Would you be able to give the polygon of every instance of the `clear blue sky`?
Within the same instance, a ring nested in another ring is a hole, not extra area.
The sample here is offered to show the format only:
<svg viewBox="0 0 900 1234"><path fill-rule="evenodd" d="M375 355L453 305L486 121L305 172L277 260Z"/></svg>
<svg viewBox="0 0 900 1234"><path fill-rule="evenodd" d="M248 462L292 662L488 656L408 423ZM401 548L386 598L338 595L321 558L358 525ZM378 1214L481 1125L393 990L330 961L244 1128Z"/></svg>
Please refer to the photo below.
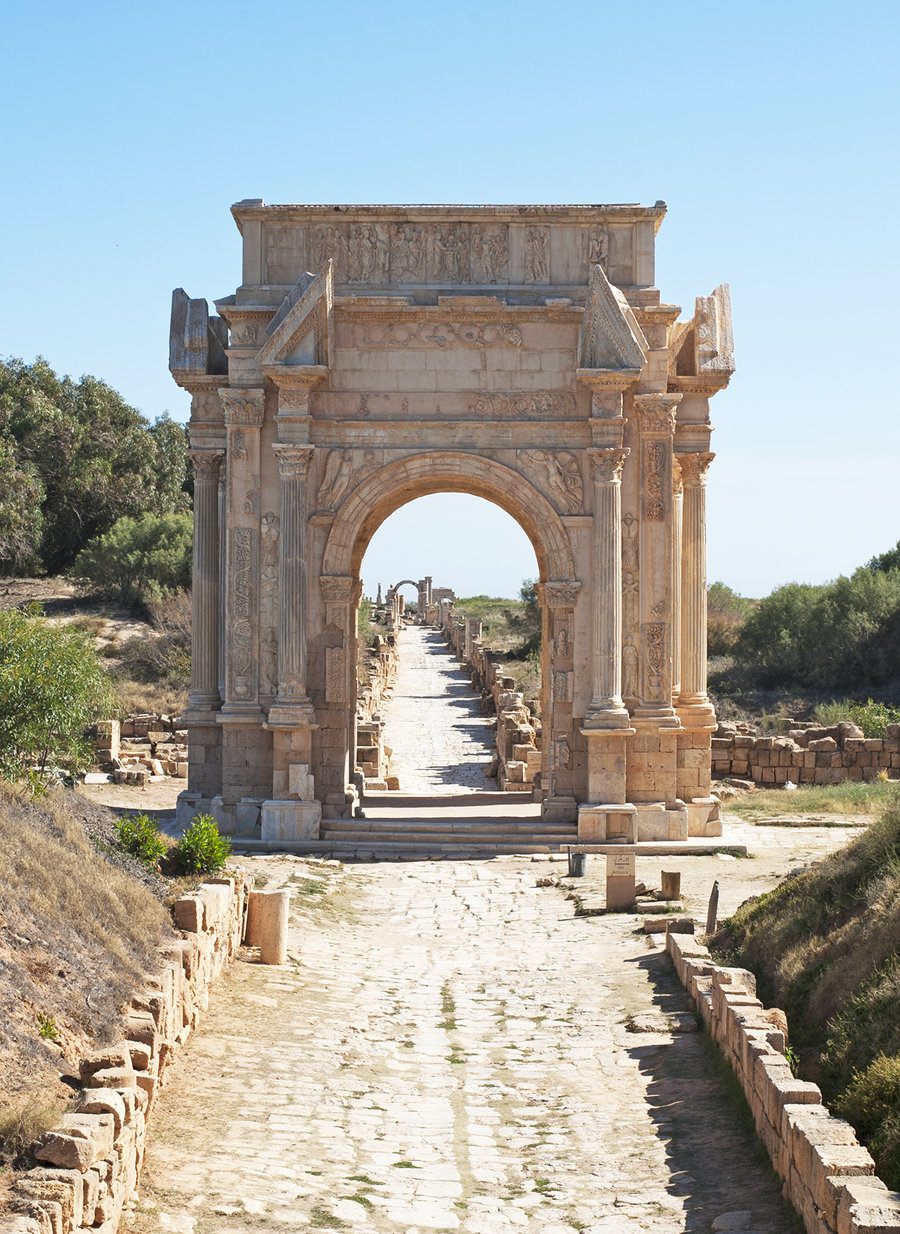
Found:
<svg viewBox="0 0 900 1234"><path fill-rule="evenodd" d="M166 370L169 303L175 285L212 301L240 281L240 241L227 207L239 198L261 196L268 202L668 202L670 211L658 237L657 281L664 300L685 306L723 280L732 286L738 370L730 389L713 400L716 460L710 474L709 575L755 596L791 579L817 582L849 570L900 539L897 349L897 2L661 4L465 0L453 5L159 0L151 5L38 3L4 6L2 265L0 354L46 358L58 371L102 376L152 419L164 409L185 420L188 402ZM440 543L452 502L431 522L408 506L383 526L365 562L366 586L428 572L459 591L513 594L536 566L528 545L515 530L494 549L478 516Z"/></svg>

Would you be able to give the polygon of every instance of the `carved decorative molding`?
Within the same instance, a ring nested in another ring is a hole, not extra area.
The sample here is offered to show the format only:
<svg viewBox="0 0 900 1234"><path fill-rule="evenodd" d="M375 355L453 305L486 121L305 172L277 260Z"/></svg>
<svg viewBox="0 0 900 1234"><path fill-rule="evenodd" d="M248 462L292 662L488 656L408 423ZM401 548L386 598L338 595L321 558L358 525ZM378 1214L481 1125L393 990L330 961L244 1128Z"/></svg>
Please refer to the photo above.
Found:
<svg viewBox="0 0 900 1234"><path fill-rule="evenodd" d="M202 449L188 451L192 464L195 481L200 482L218 482L220 465L224 456L224 450Z"/></svg>
<svg viewBox="0 0 900 1234"><path fill-rule="evenodd" d="M692 487L706 487L709 466L715 457L715 453L703 452L681 453L676 456L680 467L684 485Z"/></svg>
<svg viewBox="0 0 900 1234"><path fill-rule="evenodd" d="M627 370L636 373L644 368L646 341L634 315L623 294L608 281L600 265L596 263L590 273L590 292L583 319L579 344L578 370Z"/></svg>
<svg viewBox="0 0 900 1234"><path fill-rule="evenodd" d="M326 647L325 652L325 697L328 702L342 703L346 701L346 655L344 647Z"/></svg>
<svg viewBox="0 0 900 1234"><path fill-rule="evenodd" d="M504 392L483 395L467 409L469 414L489 418L517 417L532 418L543 418L549 416L576 415L576 401L574 396L567 393L555 394L528 394L517 392Z"/></svg>
<svg viewBox="0 0 900 1234"><path fill-rule="evenodd" d="M555 703L572 703L574 699L574 672L569 670L558 670L553 672L553 697Z"/></svg>
<svg viewBox="0 0 900 1234"><path fill-rule="evenodd" d="M643 509L646 520L652 522L663 522L666 516L665 471L669 451L666 443L653 441L644 443L643 451L644 461L643 494Z"/></svg>
<svg viewBox="0 0 900 1234"><path fill-rule="evenodd" d="M246 426L259 426L263 423L265 411L265 394L262 389L244 390L224 388L219 390L219 396L222 404L225 424L229 427Z"/></svg>
<svg viewBox="0 0 900 1234"><path fill-rule="evenodd" d="M369 329L361 341L367 346L376 347L405 348L411 345L484 349L491 346L504 346L521 347L523 340L521 331L517 325L504 323L492 323L481 326L463 320L458 325L450 320L439 323L425 322L410 324L403 322L392 322Z"/></svg>
<svg viewBox="0 0 900 1234"><path fill-rule="evenodd" d="M542 599L544 604L552 608L574 608L577 602L578 595L581 589L581 582L577 580L568 581L551 581L541 584L543 594Z"/></svg>
<svg viewBox="0 0 900 1234"><path fill-rule="evenodd" d="M681 399L681 395L649 394L651 395L635 395L634 404L641 433L674 434L676 424L677 406Z"/></svg>
<svg viewBox="0 0 900 1234"><path fill-rule="evenodd" d="M595 482L608 483L617 483L621 482L624 465L626 460L630 453L630 449L604 448L602 449L589 449L587 452L591 467L592 478Z"/></svg>
<svg viewBox="0 0 900 1234"><path fill-rule="evenodd" d="M252 648L253 626L253 569L255 542L255 534L252 529L238 527L231 530L231 584L230 588L231 608L231 689L234 696L245 701L253 696L253 663Z"/></svg>
<svg viewBox="0 0 900 1234"><path fill-rule="evenodd" d="M570 452L545 449L517 450L517 457L520 467L560 513L572 515L583 512L583 482L581 470L577 457Z"/></svg>
<svg viewBox="0 0 900 1234"><path fill-rule="evenodd" d="M320 580L323 596L326 602L337 602L348 603L352 600L356 580L349 576L320 576Z"/></svg>
<svg viewBox="0 0 900 1234"><path fill-rule="evenodd" d="M653 702L666 701L664 697L666 658L666 641L667 627L665 623L651 623L644 626L644 638L646 649L646 663L648 701Z"/></svg>
<svg viewBox="0 0 900 1234"><path fill-rule="evenodd" d="M275 443L272 447L278 462L279 472L282 477L301 478L306 476L314 451L314 447Z"/></svg>

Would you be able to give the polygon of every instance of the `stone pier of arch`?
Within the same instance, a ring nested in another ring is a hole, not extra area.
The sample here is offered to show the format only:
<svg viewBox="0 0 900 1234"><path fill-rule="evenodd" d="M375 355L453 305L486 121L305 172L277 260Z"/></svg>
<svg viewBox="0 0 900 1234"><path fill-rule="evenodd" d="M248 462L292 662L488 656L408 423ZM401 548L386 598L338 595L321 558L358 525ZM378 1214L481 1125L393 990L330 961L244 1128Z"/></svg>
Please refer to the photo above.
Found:
<svg viewBox="0 0 900 1234"><path fill-rule="evenodd" d="M177 289L173 297L169 368L192 399L190 434L195 476L194 637L191 699L183 720L191 732L188 786L178 805L183 818L208 809L227 833L273 841L315 839L323 818L347 818L355 809L356 627L362 557L376 528L398 507L428 493L451 491L481 496L507 511L529 536L538 561L543 619L541 726L548 735L539 791L546 820L576 821L583 839L639 838L646 825L681 839L710 808L710 738L716 724L705 681L705 484L711 460L709 400L728 384L733 368L728 286L697 299L692 316L663 301L653 279L655 240L666 206L365 207L269 206L254 198L231 208L244 243L241 284L214 307Z"/></svg>

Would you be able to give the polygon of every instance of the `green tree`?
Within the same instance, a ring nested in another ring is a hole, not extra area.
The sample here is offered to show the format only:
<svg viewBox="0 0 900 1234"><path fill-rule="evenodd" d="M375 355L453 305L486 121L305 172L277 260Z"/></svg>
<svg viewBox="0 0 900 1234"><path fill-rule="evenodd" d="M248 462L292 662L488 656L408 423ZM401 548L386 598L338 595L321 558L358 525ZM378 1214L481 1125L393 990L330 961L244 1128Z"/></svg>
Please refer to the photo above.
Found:
<svg viewBox="0 0 900 1234"><path fill-rule="evenodd" d="M189 514L169 514L158 516L148 514L138 519L121 517L107 533L95 539L80 552L73 566L73 573L90 581L97 593L124 604L146 608L154 601L160 600L190 586L191 578L193 523Z"/></svg>
<svg viewBox="0 0 900 1234"><path fill-rule="evenodd" d="M727 656L731 654L743 623L755 607L755 601L741 596L723 582L714 582L708 587L707 596L708 640L708 655L713 656Z"/></svg>
<svg viewBox="0 0 900 1234"><path fill-rule="evenodd" d="M27 611L9 610L0 613L0 774L12 781L37 775L38 781L50 766L59 766L73 774L88 766L93 756L92 747L85 739L84 730L99 718L113 714L114 702L108 678L100 665L90 635L74 628L51 623L35 605Z"/></svg>
<svg viewBox="0 0 900 1234"><path fill-rule="evenodd" d="M522 641L517 650L518 656L525 658L540 650L542 637L542 621L537 592L538 579L524 579L519 594L520 606L515 610L509 610L508 617L510 628Z"/></svg>
<svg viewBox="0 0 900 1234"><path fill-rule="evenodd" d="M43 486L34 468L27 464L23 467L19 466L13 444L0 435L0 574L13 574L26 569L38 556L43 530L43 517L41 507L44 495Z"/></svg>
<svg viewBox="0 0 900 1234"><path fill-rule="evenodd" d="M874 572L881 571L883 572L900 569L900 541L895 547L879 555L874 556L866 565L867 569Z"/></svg>
<svg viewBox="0 0 900 1234"><path fill-rule="evenodd" d="M120 516L150 513L158 515L190 509L190 486L185 429L164 414L152 426L108 384L86 375L78 382L56 375L44 359L38 358L32 366L15 359L0 364L0 438L21 476L19 488L32 486L26 504L37 508L40 523L32 522L31 543L40 531L40 544L26 562L21 551L0 556L0 571L10 574L29 568L56 573L68 567L88 541L109 530ZM5 476L0 455L0 480Z"/></svg>

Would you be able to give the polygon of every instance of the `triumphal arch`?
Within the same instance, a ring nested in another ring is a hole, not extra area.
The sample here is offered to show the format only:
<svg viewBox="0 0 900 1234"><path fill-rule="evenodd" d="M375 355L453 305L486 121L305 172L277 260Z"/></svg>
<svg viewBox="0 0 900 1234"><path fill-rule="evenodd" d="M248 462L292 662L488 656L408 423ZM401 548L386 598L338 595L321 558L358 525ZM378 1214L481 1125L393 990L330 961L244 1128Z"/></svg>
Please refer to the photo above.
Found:
<svg viewBox="0 0 900 1234"><path fill-rule="evenodd" d="M226 832L272 840L315 839L322 819L350 816L354 802L356 620L362 558L374 530L398 507L424 494L450 490L481 496L505 509L529 535L538 560L544 631L542 813L549 821L578 821L580 838L688 836L709 829L710 737L716 722L706 691L705 485L711 460L709 403L734 371L728 286L697 299L692 317L662 300L654 279L655 240L666 206L272 206L246 199L231 209L244 243L241 285L209 314L207 301L174 292L169 363L175 380L192 395L190 432L195 481L194 608L189 780L180 811L212 810Z"/></svg>

